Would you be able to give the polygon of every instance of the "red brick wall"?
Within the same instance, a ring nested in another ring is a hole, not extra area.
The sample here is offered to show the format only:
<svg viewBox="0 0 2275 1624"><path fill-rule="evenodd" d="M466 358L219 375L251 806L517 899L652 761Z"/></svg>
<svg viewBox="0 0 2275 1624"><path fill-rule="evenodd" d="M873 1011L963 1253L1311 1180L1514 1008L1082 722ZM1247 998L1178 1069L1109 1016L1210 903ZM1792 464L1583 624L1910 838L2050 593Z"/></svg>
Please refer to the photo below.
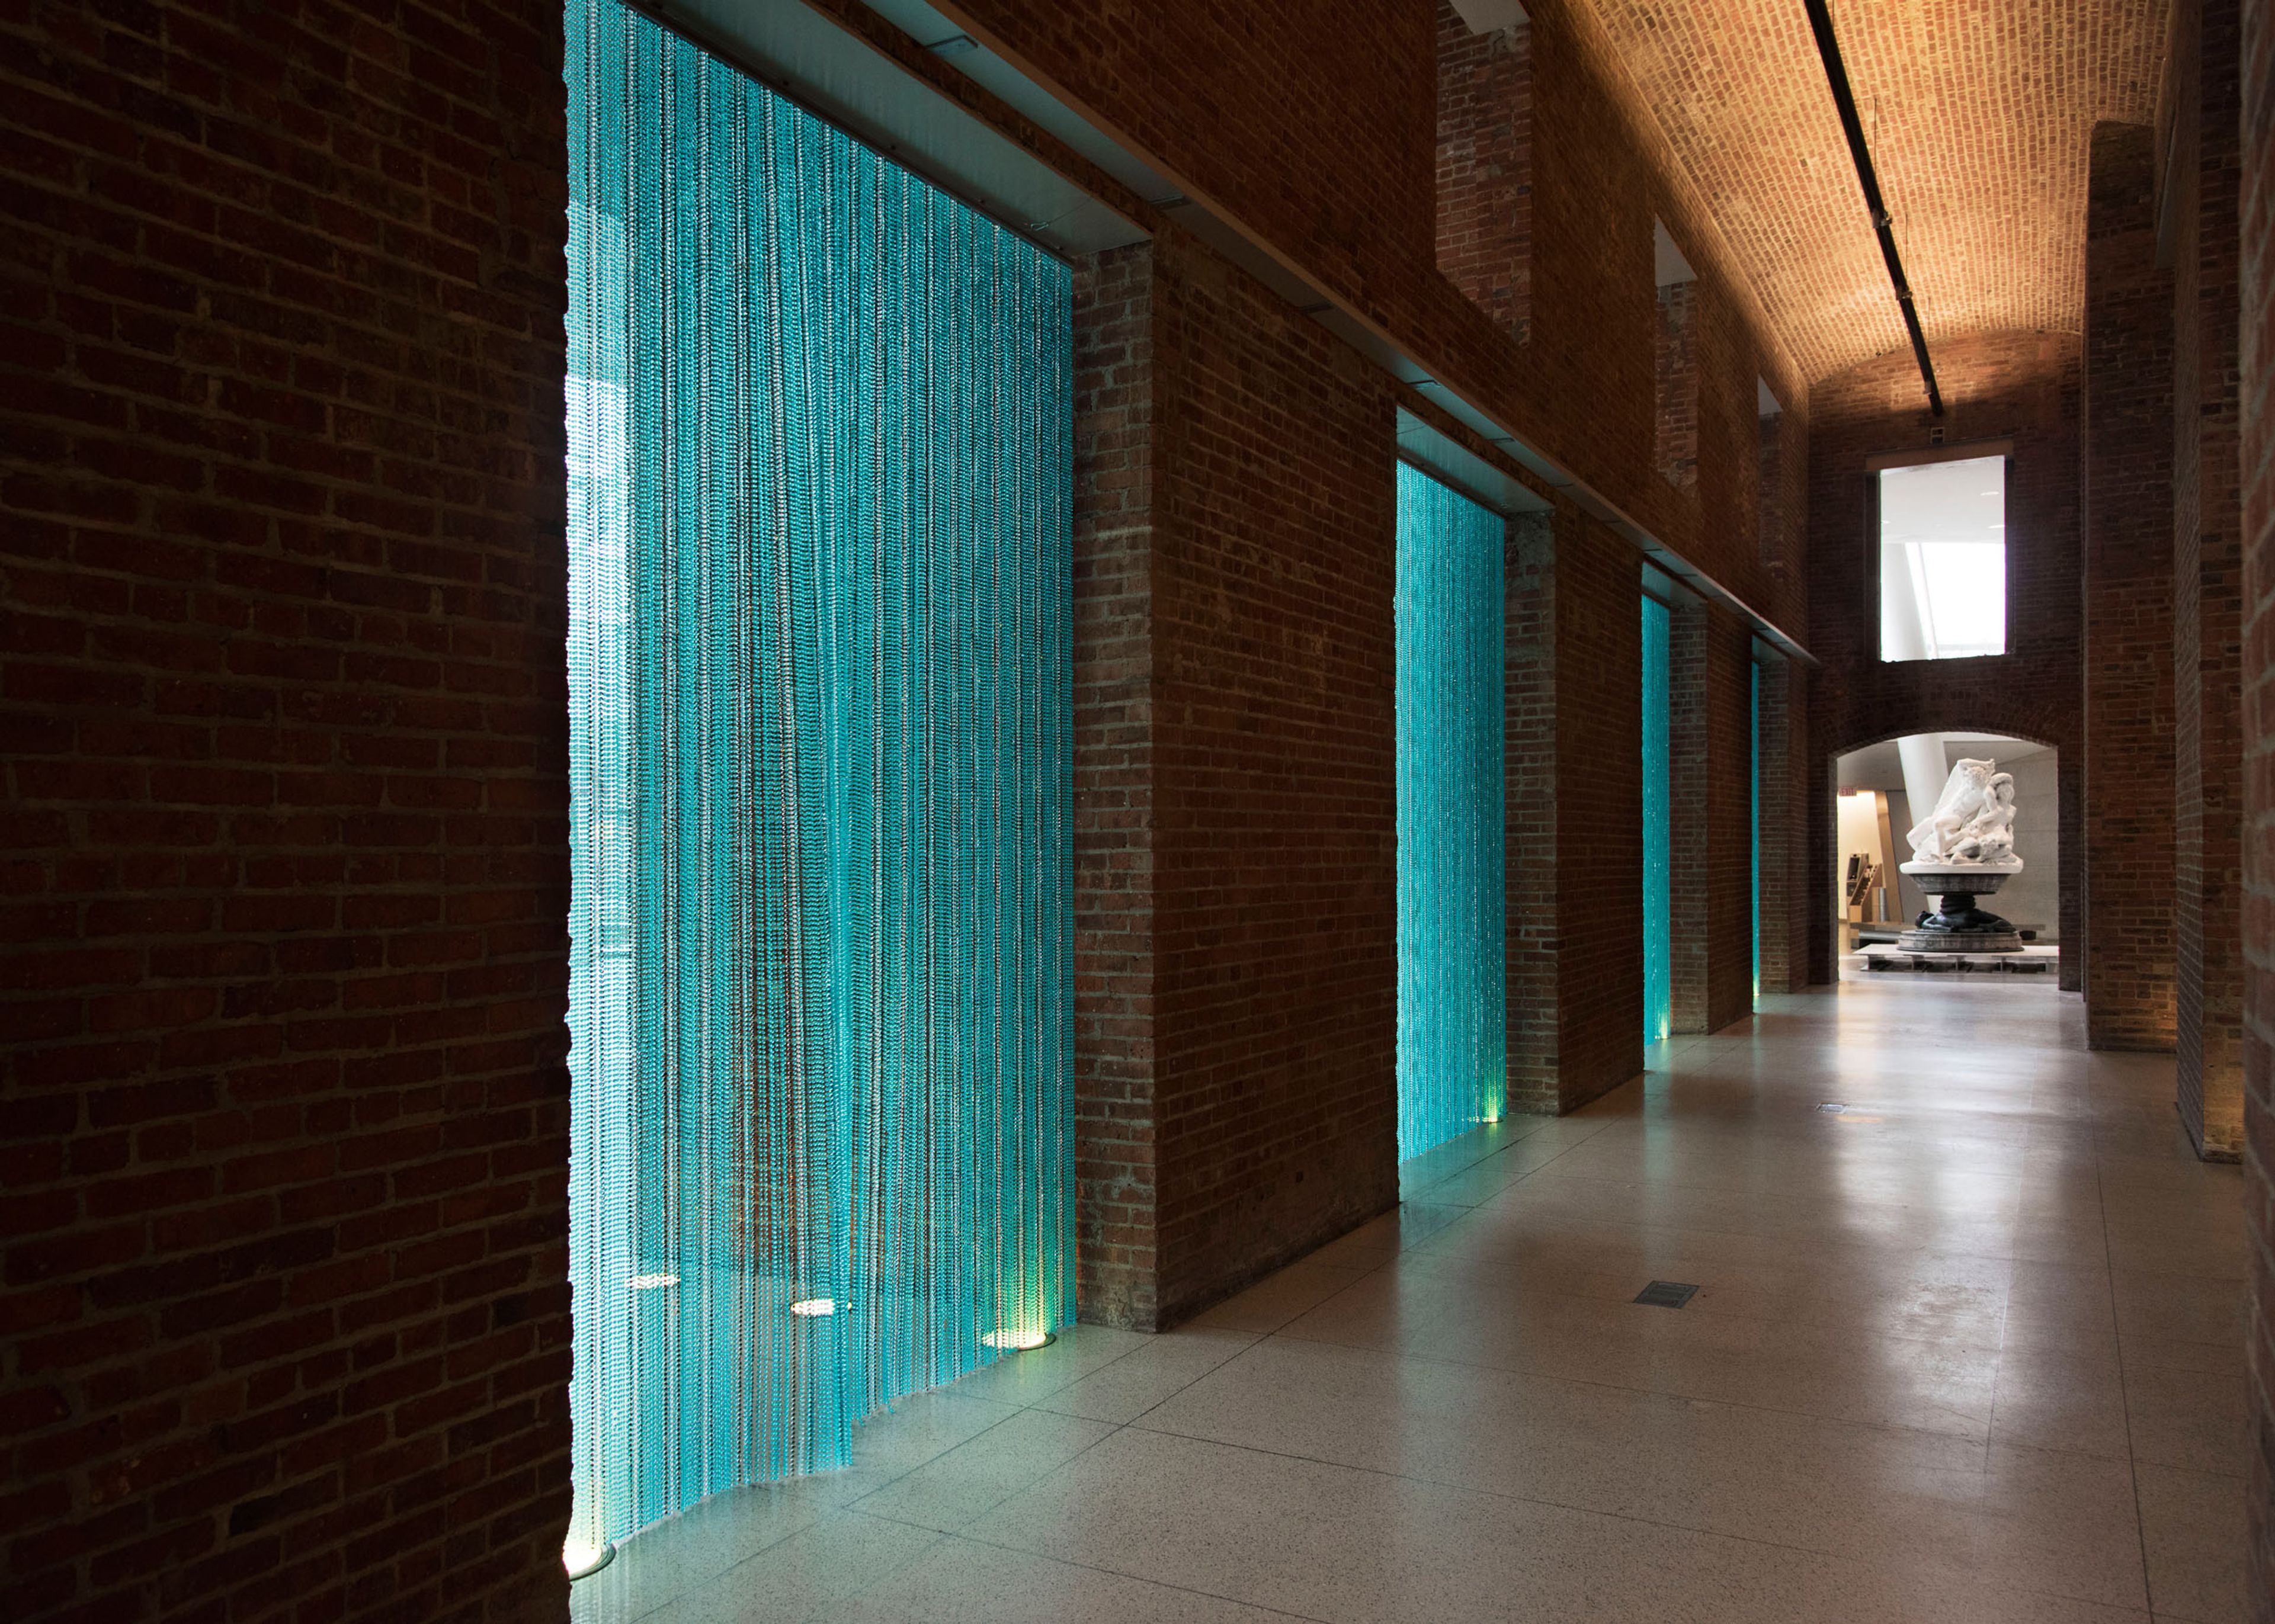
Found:
<svg viewBox="0 0 2275 1624"><path fill-rule="evenodd" d="M1587 8L1562 0L1530 4L1530 261L1527 343L1440 272L1437 250L1439 9L1432 4L1342 9L1329 26L1299 0L1233 7L1197 0L1128 6L1117 0L948 0L940 10L1054 84L1173 170L1185 186L1220 202L1279 253L1410 348L1435 375L1470 395L1780 624L1798 625L1804 609L1799 578L1775 579L1761 561L1754 525L1758 376L1796 404L1806 396L1752 295L1729 274L1718 232L1685 183L1650 110L1610 59L1608 41ZM1652 225L1663 218L1698 268L1698 477L1695 490L1674 490L1654 472Z"/></svg>
<svg viewBox="0 0 2275 1624"><path fill-rule="evenodd" d="M1085 1264L1085 1317L1142 1326L1173 1323L1395 1202L1395 830L1393 700L1394 419L1389 382L1252 281L1171 227L1148 249L1126 251L1085 275L1080 311L1077 737L1077 993L1084 1240L1114 1246Z"/></svg>
<svg viewBox="0 0 2275 1624"><path fill-rule="evenodd" d="M564 147L558 11L485 5L227 9L24 3L1 20L9 229L0 363L0 714L8 797L0 1161L4 1173L5 1609L11 1619L557 1618L568 1502L563 418Z"/></svg>
<svg viewBox="0 0 2275 1624"><path fill-rule="evenodd" d="M1624 540L1562 504L1553 515L1523 515L1511 524L1505 573L1508 962L1510 1110L1569 1111L1637 1075L1644 1066L1640 604L1636 555Z"/></svg>
<svg viewBox="0 0 2275 1624"><path fill-rule="evenodd" d="M1093 1323L1149 1326L1158 1319L1153 1042L1154 722L1153 600L1154 526L1153 254L1149 244L1097 255L1077 268L1074 298L1075 368L1074 705L1077 724L1074 789L1077 1275L1079 1312Z"/></svg>
<svg viewBox="0 0 2275 1624"><path fill-rule="evenodd" d="M1438 9L1436 264L1453 285L1520 344L1529 337L1531 244L1531 28L1528 25L1475 34L1451 5L1440 0Z"/></svg>
<svg viewBox="0 0 2275 1624"><path fill-rule="evenodd" d="M1750 634L1742 622L1722 607L1695 601L1677 604L1673 614L1670 671L1672 995L1672 1030L1692 1033L1714 1031L1750 1013L1752 987Z"/></svg>
<svg viewBox="0 0 2275 1624"><path fill-rule="evenodd" d="M2082 791L2086 878L2084 978L2089 1042L2100 1048L2170 1050L2175 1042L2175 971L2173 899L2173 804L2169 797L2139 791L2173 782L2172 536L2172 276L2157 265L2154 133L2145 126L2104 125L2094 132L2088 223L2082 444Z"/></svg>
<svg viewBox="0 0 2275 1624"><path fill-rule="evenodd" d="M2240 140L2237 65L2240 19L2237 0L2181 0L2171 79L2174 307L2173 603L2175 814L2174 847L2180 1113L2203 1155L2234 1159L2241 1132L2241 565L2237 364Z"/></svg>
<svg viewBox="0 0 2275 1624"><path fill-rule="evenodd" d="M1813 389L1809 457L1808 560L1811 647L1824 663L1810 683L1807 893L1818 922L1810 926L1810 980L1832 981L1833 759L1863 744L1921 731L1965 730L2009 734L2053 744L2060 751L2061 985L2075 991L2080 876L2079 720L2082 694L2079 653L2079 341L2073 336L2023 333L1982 335L1938 344L1933 356L1947 404L1946 442L2007 439L2014 445L2007 476L2007 653L1982 659L1883 663L1878 660L1878 537L1871 528L1866 459L1873 454L1925 449L1931 427L1915 362L1908 351L1878 359Z"/></svg>
<svg viewBox="0 0 2275 1624"><path fill-rule="evenodd" d="M2247 1576L2244 1590L2254 1624L2275 1624L2275 8L2263 0L2244 6L2241 56L2240 118L2241 189L2240 457L2245 604L2243 700L2246 804L2244 935L2246 952L2245 1227L2250 1287L2247 1318L2249 1404Z"/></svg>

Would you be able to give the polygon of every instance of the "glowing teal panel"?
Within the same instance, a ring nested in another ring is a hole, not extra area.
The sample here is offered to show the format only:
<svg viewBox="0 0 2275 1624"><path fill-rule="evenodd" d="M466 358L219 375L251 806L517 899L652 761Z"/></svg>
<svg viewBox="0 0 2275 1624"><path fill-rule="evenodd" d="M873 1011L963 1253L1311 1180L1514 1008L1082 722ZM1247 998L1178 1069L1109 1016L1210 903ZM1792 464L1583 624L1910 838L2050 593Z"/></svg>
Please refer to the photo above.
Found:
<svg viewBox="0 0 2275 1624"><path fill-rule="evenodd" d="M1645 1037L1650 1042L1663 1039L1671 1032L1671 763L1669 723L1670 617L1667 606L1648 596L1642 598L1642 726Z"/></svg>
<svg viewBox="0 0 2275 1624"><path fill-rule="evenodd" d="M1762 764L1761 738L1761 666L1757 662L1750 664L1750 858L1749 905L1751 922L1752 986L1754 998L1758 1001L1762 987L1762 858L1761 783Z"/></svg>
<svg viewBox="0 0 2275 1624"><path fill-rule="evenodd" d="M1398 468L1395 570L1399 1153L1408 1159L1502 1114L1506 1103L1505 850L1503 519L1404 464Z"/></svg>
<svg viewBox="0 0 2275 1624"><path fill-rule="evenodd" d="M567 12L571 191L568 375L571 767L573 850L571 1175L575 1514L570 1560L722 1489L842 1465L863 1416L998 1356L983 1336L1047 1332L1072 1315L1069 1110L1069 276L1061 264L612 0L573 0Z"/></svg>

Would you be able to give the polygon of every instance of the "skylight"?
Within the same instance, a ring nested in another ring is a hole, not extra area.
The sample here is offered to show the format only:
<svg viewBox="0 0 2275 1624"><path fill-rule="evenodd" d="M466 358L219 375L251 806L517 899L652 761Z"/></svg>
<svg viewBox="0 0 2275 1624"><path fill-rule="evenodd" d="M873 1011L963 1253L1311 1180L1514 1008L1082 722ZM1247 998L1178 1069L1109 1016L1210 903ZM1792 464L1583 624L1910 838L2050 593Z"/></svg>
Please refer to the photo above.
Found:
<svg viewBox="0 0 2275 1624"><path fill-rule="evenodd" d="M1881 555L1881 658L1889 661L1995 655L2006 653L2005 457L1996 456L1884 469L1878 474Z"/></svg>

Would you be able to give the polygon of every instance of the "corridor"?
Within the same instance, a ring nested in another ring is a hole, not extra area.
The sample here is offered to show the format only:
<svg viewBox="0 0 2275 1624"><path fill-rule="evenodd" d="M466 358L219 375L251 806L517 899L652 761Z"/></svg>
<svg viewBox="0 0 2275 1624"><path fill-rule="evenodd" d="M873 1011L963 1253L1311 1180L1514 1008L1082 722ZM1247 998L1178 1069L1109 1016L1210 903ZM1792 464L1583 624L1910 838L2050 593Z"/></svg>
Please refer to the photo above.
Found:
<svg viewBox="0 0 2275 1624"><path fill-rule="evenodd" d="M1406 1205L1172 1333L1153 1338L1090 1326L926 1395L865 1429L852 1471L721 1496L637 1537L571 1594L577 1624L927 1620L933 1624L1318 1620L1850 1620L1907 1624L2239 1619L2244 1424L2241 1173L2193 1158L2172 1106L2172 1060L2085 1052L2079 1003L2046 987L1890 980L1765 1001L1751 1025L1663 1046L1650 1075L1565 1119L1515 1119L1410 1169ZM1680 1311L1631 1301L1655 1279L1699 1288Z"/></svg>

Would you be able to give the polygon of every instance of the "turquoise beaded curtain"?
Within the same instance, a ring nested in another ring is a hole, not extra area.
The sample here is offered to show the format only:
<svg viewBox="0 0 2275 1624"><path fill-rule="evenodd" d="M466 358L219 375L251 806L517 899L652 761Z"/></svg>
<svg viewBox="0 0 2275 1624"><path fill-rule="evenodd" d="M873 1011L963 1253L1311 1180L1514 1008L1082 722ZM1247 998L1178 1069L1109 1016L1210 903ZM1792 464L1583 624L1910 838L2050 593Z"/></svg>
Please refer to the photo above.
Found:
<svg viewBox="0 0 2275 1624"><path fill-rule="evenodd" d="M722 1489L844 1464L859 1419L1066 1322L1072 1311L1069 1113L1069 276L1062 265L613 0L571 0L568 13L571 175L568 385L571 822L571 1276L575 1303L574 1513L569 1562Z"/></svg>
<svg viewBox="0 0 2275 1624"><path fill-rule="evenodd" d="M1671 1034L1672 993L1671 964L1671 865L1670 615L1667 606L1647 595L1642 598L1642 717L1645 1040L1663 1040Z"/></svg>
<svg viewBox="0 0 2275 1624"><path fill-rule="evenodd" d="M1505 853L1503 522L1500 517L1409 466L1398 465L1395 579L1399 1154L1409 1159L1503 1113L1506 1099Z"/></svg>
<svg viewBox="0 0 2275 1624"><path fill-rule="evenodd" d="M1762 765L1761 736L1761 666L1757 661L1750 663L1750 857L1749 906L1751 921L1752 995L1757 1001L1762 991L1762 916L1761 784Z"/></svg>

